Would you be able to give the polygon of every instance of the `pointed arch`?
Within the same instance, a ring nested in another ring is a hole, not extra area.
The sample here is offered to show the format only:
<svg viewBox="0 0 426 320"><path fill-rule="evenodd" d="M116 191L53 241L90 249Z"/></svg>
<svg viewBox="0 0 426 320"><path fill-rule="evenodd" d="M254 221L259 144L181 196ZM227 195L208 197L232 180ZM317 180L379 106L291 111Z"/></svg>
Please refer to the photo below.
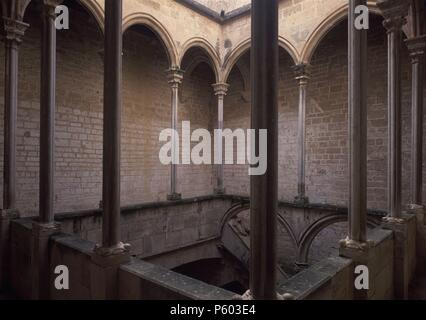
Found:
<svg viewBox="0 0 426 320"><path fill-rule="evenodd" d="M222 70L222 82L226 82L233 68L236 64L239 59L250 49L251 45L251 38L248 38L240 43L231 53L225 60ZM292 59L294 64L297 64L299 60L299 53L297 49L286 39L280 36L279 39L279 47L285 50L289 55Z"/></svg>
<svg viewBox="0 0 426 320"><path fill-rule="evenodd" d="M325 36L337 25L345 19L348 15L348 2L340 7L319 24L311 34L305 44L304 48L302 49L300 63L310 63L314 53L320 43ZM382 16L375 2L371 1L367 1L367 5L370 11L375 14Z"/></svg>
<svg viewBox="0 0 426 320"><path fill-rule="evenodd" d="M194 37L185 42L180 53L179 58L179 66L182 67L182 63L185 56L188 51L194 48L199 48L205 53L209 60L211 66L215 75L216 82L219 82L220 78L220 60L219 56L213 46L206 40L198 37Z"/></svg>
<svg viewBox="0 0 426 320"><path fill-rule="evenodd" d="M99 28L102 34L104 34L105 14L103 9L99 3L95 0L78 0L78 1L82 7L83 7L93 16L96 21Z"/></svg>
<svg viewBox="0 0 426 320"><path fill-rule="evenodd" d="M177 51L175 47L174 43L170 34L164 26L155 18L153 16L146 13L136 12L138 13L133 13L127 16L123 19L123 33L131 27L135 25L142 25L147 27L156 34L162 43L166 51L169 61L170 67L178 66Z"/></svg>

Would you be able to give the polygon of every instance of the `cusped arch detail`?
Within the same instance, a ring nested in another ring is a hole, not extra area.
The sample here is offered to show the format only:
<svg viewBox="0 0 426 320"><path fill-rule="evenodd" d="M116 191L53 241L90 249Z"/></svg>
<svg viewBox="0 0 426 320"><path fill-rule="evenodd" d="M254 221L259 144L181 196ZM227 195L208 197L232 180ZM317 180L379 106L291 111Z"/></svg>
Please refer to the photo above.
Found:
<svg viewBox="0 0 426 320"><path fill-rule="evenodd" d="M211 63L211 66L215 75L216 82L220 82L220 60L219 56L213 46L206 40L197 36L186 41L183 45L179 55L179 59L178 66L182 67L182 63L185 56L188 51L193 48L199 48L205 52Z"/></svg>
<svg viewBox="0 0 426 320"><path fill-rule="evenodd" d="M222 70L222 81L226 82L232 70L237 63L240 58L250 49L251 45L251 38L248 38L237 45L234 49L225 59ZM279 39L279 47L283 49L288 53L292 60L294 64L297 64L299 60L299 53L297 49L292 45L290 41L280 36Z"/></svg>
<svg viewBox="0 0 426 320"><path fill-rule="evenodd" d="M311 60L316 50L320 43L323 39L331 30L348 16L348 2L334 11L323 20L314 30L309 36L302 50L300 60L301 63L311 63ZM372 1L368 1L367 5L371 13L382 16L377 6L376 2Z"/></svg>
<svg viewBox="0 0 426 320"><path fill-rule="evenodd" d="M136 12L138 13L133 13L127 16L123 19L123 33L133 26L138 25L145 26L154 32L158 36L160 40L163 44L167 55L169 59L170 68L178 65L177 52L174 42L170 34L164 26L155 18L151 15L144 13Z"/></svg>
<svg viewBox="0 0 426 320"><path fill-rule="evenodd" d="M222 234L226 224L233 218L242 212L250 209L250 202L241 202L234 205L230 208L227 211L224 215L220 223L220 234ZM297 238L291 226L287 220L279 214L277 212L277 221L288 233L293 242L294 248L298 252L299 244Z"/></svg>
<svg viewBox="0 0 426 320"><path fill-rule="evenodd" d="M348 222L348 217L344 214L331 214L333 215L328 215L319 219L307 227L301 235L299 239L299 244L298 263L308 264L308 257L311 246L313 242L320 232L329 226L337 223L344 222ZM376 227L378 224L373 218L369 217L367 219L367 225L372 228Z"/></svg>

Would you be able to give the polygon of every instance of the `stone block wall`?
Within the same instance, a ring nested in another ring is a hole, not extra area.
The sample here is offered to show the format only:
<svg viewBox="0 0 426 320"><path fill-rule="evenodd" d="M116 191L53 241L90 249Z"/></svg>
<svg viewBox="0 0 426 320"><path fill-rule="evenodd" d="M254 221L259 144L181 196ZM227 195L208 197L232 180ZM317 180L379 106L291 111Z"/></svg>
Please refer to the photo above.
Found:
<svg viewBox="0 0 426 320"><path fill-rule="evenodd" d="M131 244L131 254L139 257L146 258L173 251L220 237L220 223L226 211L232 205L232 200L212 197L190 199L179 203L154 203L127 207L122 209L121 230L121 240ZM100 243L102 234L102 218L100 210L69 214L62 214L56 217L61 223L63 232L77 235L86 240L96 243Z"/></svg>
<svg viewBox="0 0 426 320"><path fill-rule="evenodd" d="M76 2L69 2L71 26L69 30L58 31L57 58L57 102L55 136L55 212L74 211L97 208L101 199L103 122L103 45L102 36L94 19L81 9ZM170 66L166 52L157 36L146 28L135 26L125 31L123 42L123 86L121 178L122 187L121 198L123 205L165 200L169 191L170 177L170 167L161 164L158 155L163 142L159 141L160 131L170 127L171 91L165 72ZM35 7L31 3L25 19L31 25L24 37L20 50L18 121L17 142L17 188L18 206L22 216L38 215L39 128L40 34L41 21ZM209 75L209 71L202 68L186 76L185 96L187 101L181 104L179 120L191 120L195 126L211 129L211 107L216 106L211 85L216 81ZM213 166L191 166L179 170L179 191L186 197L213 194ZM0 69L0 118L3 114L4 69ZM3 139L1 139L0 152L0 165L2 171L3 151ZM4 46L0 50L0 57L4 62ZM1 136L3 136L3 121L0 121Z"/></svg>

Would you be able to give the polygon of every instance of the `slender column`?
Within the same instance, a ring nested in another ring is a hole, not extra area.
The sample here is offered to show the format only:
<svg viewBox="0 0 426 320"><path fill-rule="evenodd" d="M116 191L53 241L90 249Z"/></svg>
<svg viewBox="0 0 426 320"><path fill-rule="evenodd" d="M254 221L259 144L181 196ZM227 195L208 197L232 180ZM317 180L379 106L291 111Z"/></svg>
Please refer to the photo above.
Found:
<svg viewBox="0 0 426 320"><path fill-rule="evenodd" d="M299 106L298 129L298 139L297 143L298 147L298 195L295 199L296 203L305 204L309 202L305 192L305 137L306 129L305 125L306 113L306 104L307 88L308 82L310 78L310 66L306 64L300 64L294 67L295 78L298 83L299 87Z"/></svg>
<svg viewBox="0 0 426 320"><path fill-rule="evenodd" d="M356 16L355 12L357 7L361 5L366 5L366 0L351 0L349 6L349 32L348 55L349 77L348 98L349 114L348 112L350 154L349 155L349 226L348 245L359 245L366 242L367 220L367 110L367 29L356 29L355 22Z"/></svg>
<svg viewBox="0 0 426 320"><path fill-rule="evenodd" d="M170 193L167 197L169 201L175 201L181 199L181 194L177 193L177 159L179 159L178 148L176 148L177 137L175 135L177 128L178 121L179 87L181 85L183 78L183 71L177 67L173 67L165 72L167 72L168 81L171 86L171 115L172 141L172 157L175 161L172 162L171 167Z"/></svg>
<svg viewBox="0 0 426 320"><path fill-rule="evenodd" d="M56 48L55 7L61 3L61 0L43 0L43 16L41 52L41 80L40 113L40 166L39 189L39 205L40 223L47 224L53 223L54 219L54 131L55 127L56 89Z"/></svg>
<svg viewBox="0 0 426 320"><path fill-rule="evenodd" d="M104 65L104 113L103 136L103 192L102 196L103 210L103 233L102 248L96 248L102 254L106 255L124 251L124 246L120 241L120 160L122 91L122 0L105 0L105 35L104 50L105 54Z"/></svg>
<svg viewBox="0 0 426 320"><path fill-rule="evenodd" d="M401 164L401 74L400 53L402 38L402 27L407 22L405 18L408 12L408 3L403 0L382 0L377 3L385 18L384 26L387 30L388 38L388 207L390 219L400 220L402 215L401 208L401 181L402 177Z"/></svg>
<svg viewBox="0 0 426 320"><path fill-rule="evenodd" d="M422 153L423 143L423 79L424 57L426 48L426 35L405 40L410 53L412 69L412 129L411 136L412 140L411 167L411 205L422 206L422 165L423 155Z"/></svg>
<svg viewBox="0 0 426 320"><path fill-rule="evenodd" d="M3 209L8 210L12 210L16 209L16 127L17 115L18 93L18 49L25 31L29 25L21 21L4 18L5 40L5 94L4 133L4 170L3 193Z"/></svg>
<svg viewBox="0 0 426 320"><path fill-rule="evenodd" d="M224 110L223 111L224 105L224 99L229 89L229 85L225 83L218 83L213 85L214 91L218 99L218 118L217 129L219 130L218 135L217 142L216 159L222 160L222 163L217 165L217 185L215 189L215 194L225 194L224 181L224 177L223 154L223 143L222 134L224 118L223 116Z"/></svg>
<svg viewBox="0 0 426 320"><path fill-rule="evenodd" d="M252 0L252 37L251 60L252 102L251 122L257 138L261 129L267 129L267 170L265 174L251 177L251 247L250 270L250 290L254 299L276 299L277 295L275 290L276 278L276 226L278 178L278 73L279 66L278 57L278 0ZM259 154L259 139L256 139L256 154Z"/></svg>

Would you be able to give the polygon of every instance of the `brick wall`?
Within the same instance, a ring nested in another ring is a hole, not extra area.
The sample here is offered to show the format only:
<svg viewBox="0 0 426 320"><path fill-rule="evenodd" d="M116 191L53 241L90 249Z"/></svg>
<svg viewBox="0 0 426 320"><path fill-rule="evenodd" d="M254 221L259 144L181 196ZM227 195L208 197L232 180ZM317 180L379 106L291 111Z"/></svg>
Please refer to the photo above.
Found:
<svg viewBox="0 0 426 320"><path fill-rule="evenodd" d="M57 103L55 137L55 212L61 212L97 208L101 199L102 186L103 66L101 52L103 48L102 37L93 18L74 4L70 4L70 30L58 31L57 58ZM123 100L122 123L122 205L164 200L169 191L170 167L161 165L157 155L162 145L158 140L161 130L170 127L170 91L165 72L169 67L168 58L160 42L153 33L139 27L133 27L124 33L123 48ZM37 215L38 209L39 135L40 21L39 15L31 4L26 19L31 26L26 33L20 52L17 156L18 184L17 188L18 206L24 216ZM213 78L205 76L206 70L201 67L187 77L185 89L187 100L180 108L180 118L192 121L198 127L209 128L211 118ZM180 172L179 191L186 197L211 194L213 189L212 166L190 167ZM3 94L4 80L0 84L0 118L3 113ZM1 141L0 158L3 162L3 138ZM4 58L4 48L0 47L0 58ZM0 79L4 79L4 69L0 70ZM0 127L3 133L3 120Z"/></svg>
<svg viewBox="0 0 426 320"><path fill-rule="evenodd" d="M321 42L312 57L312 76L308 86L306 129L306 192L311 202L341 205L347 205L348 193L348 125L347 100L347 21L338 24ZM368 89L368 206L373 209L386 209L387 171L387 45L386 34L379 18L372 18L368 41L368 62L369 66ZM280 57L279 110L279 199L285 201L292 201L297 194L297 144L298 91L291 67L293 63L288 55L282 52ZM406 47L402 46L402 89L403 137L402 143L403 155L403 204L409 203L411 128L411 72ZM230 93L225 101L225 127L236 128L246 128L249 124L250 109L248 103L242 102L240 93L241 82L238 78L238 67L234 67L229 79ZM249 191L249 178L245 167L233 166L224 171L229 178L224 180L228 192L247 195ZM249 67L249 58L246 53L237 64Z"/></svg>

